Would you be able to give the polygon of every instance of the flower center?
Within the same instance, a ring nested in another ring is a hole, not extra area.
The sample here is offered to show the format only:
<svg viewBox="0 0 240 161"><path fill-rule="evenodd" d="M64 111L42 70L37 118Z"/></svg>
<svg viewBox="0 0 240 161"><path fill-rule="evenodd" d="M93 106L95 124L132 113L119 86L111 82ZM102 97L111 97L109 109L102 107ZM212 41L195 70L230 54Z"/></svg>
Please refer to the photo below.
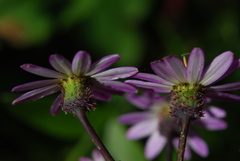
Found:
<svg viewBox="0 0 240 161"><path fill-rule="evenodd" d="M68 79L63 79L61 82L62 92L64 95L63 105L62 110L66 112L69 112L74 114L75 109L78 108L85 108L88 110L92 109L92 110L96 109L92 106L95 105L95 101L92 93L91 84L88 78L87 77L83 77L74 75L73 76L66 78Z"/></svg>
<svg viewBox="0 0 240 161"><path fill-rule="evenodd" d="M188 115L191 119L197 119L203 116L203 109L205 101L205 100L204 96L207 90L207 88L206 88L200 84L194 84L184 83L180 83L180 84L173 86L173 90L171 92L171 98L170 107L171 111L170 114L174 117L178 118L182 118L184 115Z"/></svg>

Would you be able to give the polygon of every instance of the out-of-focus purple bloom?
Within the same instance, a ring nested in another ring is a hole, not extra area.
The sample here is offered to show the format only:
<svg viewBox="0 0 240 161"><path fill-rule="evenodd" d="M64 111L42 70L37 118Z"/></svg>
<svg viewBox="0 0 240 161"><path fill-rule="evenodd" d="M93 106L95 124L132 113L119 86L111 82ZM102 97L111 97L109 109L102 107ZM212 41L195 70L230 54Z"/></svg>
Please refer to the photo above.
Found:
<svg viewBox="0 0 240 161"><path fill-rule="evenodd" d="M98 150L93 150L92 155L92 159L87 157L82 157L78 160L81 161L105 161L105 160L101 154Z"/></svg>
<svg viewBox="0 0 240 161"><path fill-rule="evenodd" d="M240 59L234 59L234 54L229 51L223 53L216 57L208 66L204 66L205 60L203 51L199 48L194 48L191 52L187 63L182 61L178 57L170 55L164 58L163 61L159 60L151 62L151 68L156 74L143 73L139 73L134 76L134 78L141 79L143 80L126 80L125 82L136 86L142 88L152 89L157 92L164 93L171 93L171 100L172 116L179 118L181 118L181 114L177 113L182 110L185 113L191 113L191 117L196 118L203 116L202 109L206 98L210 98L215 100L226 101L240 101L240 96L228 93L224 93L224 91L231 91L240 89L240 82L238 82L220 85L212 85L226 77L234 71L239 68Z"/></svg>
<svg viewBox="0 0 240 161"><path fill-rule="evenodd" d="M97 99L105 101L109 101L111 94L115 94L120 95L125 93L123 92L137 92L137 89L130 85L119 81L115 81L118 79L130 77L138 72L137 68L133 67L122 67L105 70L109 67L121 57L117 54L114 54L106 56L92 63L90 55L84 51L78 51L74 57L71 64L65 57L57 54L50 56L49 61L52 66L56 71L42 67L31 64L25 64L20 67L28 72L52 79L36 81L20 85L13 88L12 91L29 91L13 101L13 104L21 103L33 100L61 91L61 92L52 104L50 112L53 115L57 114L61 108L67 112L71 112L77 106L84 106L90 109L94 109L94 100Z"/></svg>
<svg viewBox="0 0 240 161"><path fill-rule="evenodd" d="M170 135L171 136L170 140L177 150L178 141L180 130L179 126L177 123L176 119L171 118L169 114L170 109L169 106L169 102L165 96L161 96L151 90L144 90L143 95L131 94L126 94L127 100L137 107L144 111L139 112L135 112L123 115L119 117L119 121L124 124L132 125L127 132L127 139L135 140L143 138L148 137L145 147L145 155L147 159L153 159L159 155L167 143ZM227 123L220 118L225 118L226 114L224 110L217 107L210 106L205 112L205 117L200 118L202 119L194 122L193 127L198 125L205 128L209 130L222 130L227 127ZM188 141L186 147L185 155L185 159L190 159L191 155L190 148L202 157L208 156L209 151L206 142L202 139L201 139L193 128L190 128L189 131Z"/></svg>

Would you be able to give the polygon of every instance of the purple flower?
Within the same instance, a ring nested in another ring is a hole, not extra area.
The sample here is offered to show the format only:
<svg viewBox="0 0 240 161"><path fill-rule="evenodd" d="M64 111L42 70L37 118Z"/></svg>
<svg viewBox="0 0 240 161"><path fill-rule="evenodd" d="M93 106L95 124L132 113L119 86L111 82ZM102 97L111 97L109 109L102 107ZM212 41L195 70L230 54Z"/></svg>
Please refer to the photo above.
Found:
<svg viewBox="0 0 240 161"><path fill-rule="evenodd" d="M101 154L98 150L94 150L92 153L92 157L93 159L86 157L82 157L78 160L81 161L105 161L105 160Z"/></svg>
<svg viewBox="0 0 240 161"><path fill-rule="evenodd" d="M72 64L65 58L59 54L51 55L49 61L52 66L56 71L42 67L31 64L25 64L20 67L28 72L52 79L36 81L20 85L13 88L12 91L29 91L13 101L13 104L21 103L33 100L61 91L61 92L52 104L50 112L53 115L57 114L61 108L66 112L72 112L76 106L86 107L88 109L94 109L94 100L97 99L105 101L109 101L111 94L115 94L120 95L126 92L137 92L137 89L130 85L116 80L122 78L126 78L132 76L138 72L137 68L133 67L122 67L105 70L110 66L117 61L121 57L117 54L108 55L104 57L99 60L92 63L90 55L84 51L79 51L73 58Z"/></svg>
<svg viewBox="0 0 240 161"><path fill-rule="evenodd" d="M127 138L133 140L137 140L143 138L148 137L145 147L145 157L148 159L153 159L159 155L169 140L174 146L177 150L178 140L180 130L179 126L176 122L176 119L171 118L169 114L169 102L166 98L168 96L161 96L151 90L144 90L143 95L130 94L126 94L126 98L134 105L144 111L139 112L135 112L123 115L119 117L119 121L124 124L132 125L127 132ZM227 127L227 123L220 119L225 117L226 115L225 111L217 107L210 106L205 112L205 116L200 120L195 121L193 125L203 127L209 130L222 130ZM208 156L209 151L206 142L202 139L199 136L193 128L190 128L189 131L188 141L186 147L185 155L185 159L190 159L191 155L190 148L202 157Z"/></svg>
<svg viewBox="0 0 240 161"><path fill-rule="evenodd" d="M215 100L226 101L240 101L240 96L234 95L235 94L224 93L224 91L231 91L240 89L240 82L238 82L220 85L212 85L226 77L234 71L239 68L240 59L233 59L233 53L229 51L223 53L216 57L208 66L204 67L204 55L203 51L199 48L194 48L190 54L188 62L182 61L176 56L168 56L163 59L163 61L159 60L151 62L151 68L157 75L153 74L143 73L139 73L132 77L143 80L130 80L124 81L130 84L143 88L152 89L157 92L166 93L171 93L171 112L173 117L181 118L184 113L189 113L191 118L195 119L203 116L202 110L202 108L205 102L205 98L210 98Z"/></svg>

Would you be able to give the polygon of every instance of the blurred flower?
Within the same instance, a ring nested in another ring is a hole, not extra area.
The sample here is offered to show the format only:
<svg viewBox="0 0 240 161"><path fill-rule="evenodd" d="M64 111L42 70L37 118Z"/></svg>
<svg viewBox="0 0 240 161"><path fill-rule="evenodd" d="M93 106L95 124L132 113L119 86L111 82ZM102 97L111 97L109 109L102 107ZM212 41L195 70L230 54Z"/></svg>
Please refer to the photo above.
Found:
<svg viewBox="0 0 240 161"><path fill-rule="evenodd" d="M72 64L65 58L59 54L51 55L49 60L51 65L56 71L31 64L25 64L21 66L21 68L31 73L41 76L54 79L37 81L24 84L14 87L11 91L24 91L31 90L13 101L13 104L16 104L25 102L44 97L44 96L52 94L61 91L61 93L55 100L51 108L51 114L55 115L59 111L62 106L62 111L74 113L74 109L79 107L84 107L89 110L94 108L95 99L97 99L105 101L109 101L111 94L122 94L125 92L137 92L137 89L130 85L116 80L122 78L126 78L132 76L138 72L137 68L133 67L122 67L105 70L110 66L117 61L121 57L117 54L114 54L106 56L97 61L92 64L90 55L84 51L79 51L73 58Z"/></svg>
<svg viewBox="0 0 240 161"><path fill-rule="evenodd" d="M169 114L169 103L166 98L168 96L161 96L151 90L144 90L143 95L130 94L130 93L126 95L127 100L137 107L145 111L140 112L135 112L123 115L119 117L119 121L124 124L133 125L127 132L127 138L133 140L142 139L140 138L148 137L145 147L145 155L147 159L154 159L161 152L168 141L174 145L177 150L178 141L180 130L179 126L177 123L176 119L171 118ZM217 107L210 106L205 112L205 116L200 120L195 121L193 125L196 125L189 129L188 140L186 147L185 155L185 159L190 159L191 155L190 148L202 157L208 156L209 151L206 142L202 139L201 139L193 128L197 126L197 125L205 128L209 130L222 130L227 127L227 123L220 119L226 116L225 111Z"/></svg>
<svg viewBox="0 0 240 161"><path fill-rule="evenodd" d="M93 159L86 157L82 157L78 160L81 161L105 161L105 160L101 154L98 150L93 150L92 155L92 157Z"/></svg>
<svg viewBox="0 0 240 161"><path fill-rule="evenodd" d="M136 80L127 80L126 82L133 85L143 88L153 89L157 92L166 93L171 93L171 115L178 118L182 118L187 112L191 119L195 119L199 118L203 116L203 107L206 97L217 100L226 101L240 101L240 96L235 95L226 93L222 93L222 91L231 91L235 90L240 89L240 82L226 84L213 86L211 85L221 80L237 69L239 68L239 59L234 60L232 52L228 51L221 54L214 59L208 66L204 67L204 55L203 51L199 48L194 48L190 54L188 63L187 64L186 59L183 63L178 57L174 56L168 56L163 59L163 61L158 60L151 63L151 68L157 75L153 74L143 73L139 73L134 76L134 78L145 80L146 81Z"/></svg>

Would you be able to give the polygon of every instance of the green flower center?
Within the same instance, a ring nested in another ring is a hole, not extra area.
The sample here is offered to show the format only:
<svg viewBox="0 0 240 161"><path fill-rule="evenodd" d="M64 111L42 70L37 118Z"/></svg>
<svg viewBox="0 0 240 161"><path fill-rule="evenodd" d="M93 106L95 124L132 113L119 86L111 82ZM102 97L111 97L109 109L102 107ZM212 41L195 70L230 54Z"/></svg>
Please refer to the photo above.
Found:
<svg viewBox="0 0 240 161"><path fill-rule="evenodd" d="M87 110L94 109L92 110L96 109L92 106L96 103L95 102L92 93L91 84L88 78L87 77L83 77L74 75L72 76L62 80L60 85L62 88L62 93L64 94L63 107L63 111L73 113L76 108L86 108Z"/></svg>
<svg viewBox="0 0 240 161"><path fill-rule="evenodd" d="M170 104L171 112L170 112L172 116L179 118L183 117L185 115L190 115L188 116L192 119L196 119L199 118L203 116L203 109L205 101L205 100L204 96L207 90L208 89L200 84L196 84L183 83L173 86L173 90L171 92L171 102Z"/></svg>

